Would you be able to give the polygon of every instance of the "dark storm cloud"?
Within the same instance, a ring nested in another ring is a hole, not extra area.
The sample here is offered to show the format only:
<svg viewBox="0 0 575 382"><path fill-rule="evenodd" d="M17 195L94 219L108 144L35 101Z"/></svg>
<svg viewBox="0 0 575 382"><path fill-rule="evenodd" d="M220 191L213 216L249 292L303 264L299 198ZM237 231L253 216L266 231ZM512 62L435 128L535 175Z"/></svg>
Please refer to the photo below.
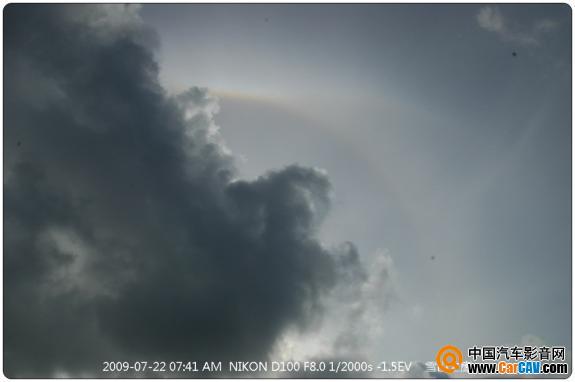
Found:
<svg viewBox="0 0 575 382"><path fill-rule="evenodd" d="M357 255L326 250L314 236L329 207L330 184L324 173L295 165L269 173L253 181L236 180L232 160L218 140L213 123L214 102L205 90L195 88L175 98L166 96L158 81L158 68L153 56L154 34L142 25L133 6L98 6L10 5L5 9L4 242L4 370L9 377L97 376L103 360L265 359L279 334L287 325L305 326L306 319L321 311L318 295L332 287L340 275L352 274L360 267Z"/></svg>

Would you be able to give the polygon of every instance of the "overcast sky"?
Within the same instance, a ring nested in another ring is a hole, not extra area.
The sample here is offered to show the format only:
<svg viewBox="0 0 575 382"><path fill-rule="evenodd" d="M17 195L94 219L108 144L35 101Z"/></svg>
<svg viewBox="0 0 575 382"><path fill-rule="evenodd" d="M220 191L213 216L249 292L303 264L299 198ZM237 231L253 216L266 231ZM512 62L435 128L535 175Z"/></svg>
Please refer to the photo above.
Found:
<svg viewBox="0 0 575 382"><path fill-rule="evenodd" d="M7 98L4 146L5 240L5 368L14 375L94 375L93 362L104 355L131 358L159 356L233 359L363 357L376 361L431 361L440 347L450 342L458 346L520 344L571 346L571 9L565 5L409 5L385 4L341 5L160 5L136 7L12 6L6 12L5 66ZM61 342L61 329L79 336L73 344ZM91 344L91 353L78 352L79 344ZM18 304L24 298L30 301L27 311ZM43 334L30 334L31 326Z"/></svg>

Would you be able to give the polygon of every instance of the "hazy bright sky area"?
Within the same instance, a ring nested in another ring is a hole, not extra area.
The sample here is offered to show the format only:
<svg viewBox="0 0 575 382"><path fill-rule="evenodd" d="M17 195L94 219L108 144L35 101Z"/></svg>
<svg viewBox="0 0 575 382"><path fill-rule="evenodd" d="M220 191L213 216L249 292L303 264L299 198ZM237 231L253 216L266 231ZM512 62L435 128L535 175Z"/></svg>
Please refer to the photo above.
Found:
<svg viewBox="0 0 575 382"><path fill-rule="evenodd" d="M226 144L237 158L242 177L253 178L270 169L294 163L325 169L333 184L335 201L321 234L326 243L351 240L366 259L383 255L393 261L393 295L380 321L383 332L375 339L379 359L431 360L438 348L449 342L461 345L538 342L571 346L571 9L565 5L396 5L392 4L336 5L221 5L144 5L140 14L159 33L160 47L158 53L162 83L174 94L194 85L206 87L220 98L216 119Z"/></svg>

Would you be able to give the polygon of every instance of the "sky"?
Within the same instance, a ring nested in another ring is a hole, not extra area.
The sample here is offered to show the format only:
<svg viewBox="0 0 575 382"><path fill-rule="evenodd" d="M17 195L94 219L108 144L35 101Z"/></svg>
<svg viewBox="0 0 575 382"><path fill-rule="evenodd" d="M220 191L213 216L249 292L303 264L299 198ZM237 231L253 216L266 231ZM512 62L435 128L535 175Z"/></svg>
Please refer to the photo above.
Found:
<svg viewBox="0 0 575 382"><path fill-rule="evenodd" d="M103 358L192 357L200 359L349 359L431 361L439 348L450 342L462 348L478 345L571 345L571 8L560 4L361 4L252 4L150 5L136 6L9 6L5 11L5 95L4 164L5 373L15 376L98 376L93 364ZM76 339L63 340L62 331Z"/></svg>
<svg viewBox="0 0 575 382"><path fill-rule="evenodd" d="M243 160L239 166L245 176L254 177L268 169L296 162L326 169L335 187L335 203L322 232L327 242L344 238L355 242L364 256L387 250L395 265L402 295L396 307L390 307L389 340L384 336L380 351L387 357L425 357L449 338L462 344L516 342L528 334L540 337L545 342L564 343L571 338L571 198L571 35L571 11L567 5L338 5L305 5L144 6L142 17L157 29L162 42L159 50L162 82L174 93L193 83L210 88L220 97L220 112L216 118L228 147Z"/></svg>

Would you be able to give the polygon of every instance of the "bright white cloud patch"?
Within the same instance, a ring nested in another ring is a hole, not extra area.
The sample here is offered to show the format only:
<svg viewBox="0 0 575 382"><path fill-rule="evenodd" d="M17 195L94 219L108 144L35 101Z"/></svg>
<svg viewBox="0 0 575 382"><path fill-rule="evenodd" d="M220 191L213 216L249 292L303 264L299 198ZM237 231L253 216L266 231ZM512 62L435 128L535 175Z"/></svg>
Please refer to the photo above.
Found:
<svg viewBox="0 0 575 382"><path fill-rule="evenodd" d="M506 20L499 8L492 6L486 6L481 8L476 17L479 26L487 31L495 33L504 41L508 42L517 43L523 45L536 45L540 44L543 35L556 29L559 25L556 21L549 19L542 19L538 20L530 27L525 27L513 25Z"/></svg>

